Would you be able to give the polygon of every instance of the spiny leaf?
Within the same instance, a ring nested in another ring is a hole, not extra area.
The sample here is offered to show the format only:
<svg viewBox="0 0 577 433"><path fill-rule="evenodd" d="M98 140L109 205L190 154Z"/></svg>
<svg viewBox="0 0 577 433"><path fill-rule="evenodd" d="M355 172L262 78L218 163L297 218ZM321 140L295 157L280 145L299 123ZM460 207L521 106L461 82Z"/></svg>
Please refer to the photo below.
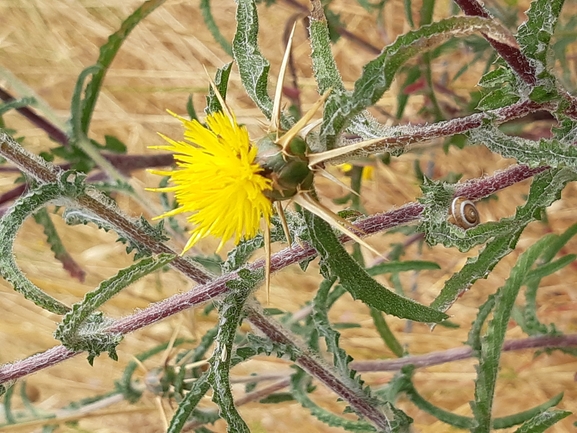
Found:
<svg viewBox="0 0 577 433"><path fill-rule="evenodd" d="M428 401L418 393L411 380L413 368L409 369L405 367L402 371L405 376L400 385L400 390L406 393L407 397L421 410L435 417L440 421L460 429L471 429L474 425L474 421L472 417L468 417L455 414L438 407ZM534 407L528 410L511 415L493 419L492 426L493 429L500 429L509 428L527 421L533 417L557 404L561 401L563 394L559 394L542 404ZM401 378L397 377L393 380L398 380Z"/></svg>
<svg viewBox="0 0 577 433"><path fill-rule="evenodd" d="M324 221L308 212L303 212L308 227L312 244L321 257L321 272L326 279L337 276L342 286L350 292L354 299L358 299L370 306L389 314L421 322L438 323L448 318L445 314L424 306L414 301L396 294L378 283L372 278L367 273L346 251L340 243L329 225Z"/></svg>
<svg viewBox="0 0 577 433"><path fill-rule="evenodd" d="M518 229L518 231L512 233L508 236L501 236L487 243L484 249L477 256L469 258L461 270L453 275L450 279L446 281L444 287L435 299L430 306L441 311L447 311L461 294L469 290L473 283L479 279L487 277L500 260L512 252L523 229Z"/></svg>
<svg viewBox="0 0 577 433"><path fill-rule="evenodd" d="M517 38L522 53L530 59L534 61L538 80L537 86L533 89L530 96L532 100L539 102L552 99L556 94L556 80L550 71L550 66L548 61L549 45L560 15L564 0L536 0L531 2L531 6L527 13L527 21L519 27Z"/></svg>
<svg viewBox="0 0 577 433"><path fill-rule="evenodd" d="M71 277L75 278L82 282L84 282L85 272L70 255L63 244L53 223L44 207L33 214L34 220L43 227L43 231L46 237L51 250L54 254L55 258L62 263L63 268L69 273Z"/></svg>
<svg viewBox="0 0 577 433"><path fill-rule="evenodd" d="M355 87L351 97L336 89L329 98L325 106L321 134L335 136L343 131L351 119L360 114L363 110L376 103L390 86L395 75L399 69L407 60L416 55L427 51L455 36L463 36L482 31L495 35L503 30L488 19L477 17L453 17L432 23L398 37L394 43L385 48L379 56L364 66L362 75L355 83Z"/></svg>
<svg viewBox="0 0 577 433"><path fill-rule="evenodd" d="M520 163L535 167L542 165L548 165L553 167L566 166L577 169L577 150L573 144L574 143L564 142L554 139L542 139L537 142L519 137L509 136L500 131L497 127L487 125L471 131L469 137L471 144L480 144L484 145L492 151L501 155L507 158L514 158Z"/></svg>
<svg viewBox="0 0 577 433"><path fill-rule="evenodd" d="M518 238L526 225L537 219L541 210L547 207L553 202L558 199L567 182L577 179L577 175L567 168L548 170L534 177L527 201L524 206L518 207L514 217L503 219L497 223L483 224L489 228L483 231L477 227L467 230L458 241L462 242L457 246L469 246L477 238L477 234L481 232L483 236L496 236L486 246L477 257L469 258L461 271L453 275L446 283L442 291L430 307L446 311L464 291L468 290L473 283L480 278L485 278L498 262L513 250ZM431 215L427 217L429 221L429 227L434 227L434 224L445 225L452 225L445 221L437 222L443 215L444 211L440 209L431 209ZM440 229L434 233L429 233L433 239L449 244L456 239L449 239Z"/></svg>
<svg viewBox="0 0 577 433"><path fill-rule="evenodd" d="M25 107L30 106L35 104L36 99L32 97L24 97L24 98L12 100L7 102L0 103L0 117L6 113L11 110Z"/></svg>
<svg viewBox="0 0 577 433"><path fill-rule="evenodd" d="M230 382L230 371L234 340L242 317L244 305L253 288L247 285L242 281L234 281L230 283L231 291L218 305L219 315L219 329L216 338L217 343L210 361L210 368L209 381L213 389L213 400L219 407L221 416L227 421L229 433L250 433L250 430L238 412L234 403Z"/></svg>
<svg viewBox="0 0 577 433"><path fill-rule="evenodd" d="M232 50L233 56L238 66L241 80L248 94L269 120L272 113L272 101L267 91L267 83L270 66L269 62L263 57L259 49L257 40L259 27L257 10L254 1L248 0L239 0L236 13L237 29L233 41Z"/></svg>
<svg viewBox="0 0 577 433"><path fill-rule="evenodd" d="M228 273L240 268L249 260L253 253L264 246L264 237L260 234L250 239L244 239L227 254L227 259L222 267L224 273ZM285 215L292 239L300 239L305 228L302 219L299 214L292 212L286 212ZM285 241L286 237L279 217L275 215L271 220L271 242L278 242Z"/></svg>
<svg viewBox="0 0 577 433"><path fill-rule="evenodd" d="M442 269L437 263L428 261L413 260L415 261L394 261L381 263L370 268L367 268L367 273L372 276L388 273L394 273L411 271L432 270Z"/></svg>
<svg viewBox="0 0 577 433"><path fill-rule="evenodd" d="M482 96L476 107L477 110L484 111L492 110L504 107L518 102L521 98L521 90L525 90L527 86L518 75L513 72L510 67L506 66L502 60L497 68L486 73L481 79L478 85L482 87Z"/></svg>
<svg viewBox="0 0 577 433"><path fill-rule="evenodd" d="M555 261L542 265L531 271L527 274L525 282L528 284L533 281L540 280L545 277L554 273L563 268L571 263L577 258L577 254L569 254Z"/></svg>
<svg viewBox="0 0 577 433"><path fill-rule="evenodd" d="M563 399L563 393L560 393L541 405L536 406L528 410L504 417L494 419L493 424L493 429L500 429L509 428L515 425L528 421L556 405Z"/></svg>
<svg viewBox="0 0 577 433"><path fill-rule="evenodd" d="M348 365L353 359L339 345L340 333L335 330L331 326L328 316L327 299L329 291L337 278L334 277L328 280L322 282L313 301L312 318L316 329L320 336L324 337L328 351L333 354L333 363L340 375L350 379L349 385L357 394L359 398L363 398L370 399L371 397L368 389L363 388L363 383L354 370L350 369ZM375 405L380 403L376 400L371 404Z"/></svg>
<svg viewBox="0 0 577 433"><path fill-rule="evenodd" d="M189 392L184 395L183 399L179 404L171 421L167 433L180 433L186 422L191 420L191 416L200 422L215 422L214 417L195 410L199 402L210 388L210 384L209 377L211 373L209 370L194 381ZM240 347L231 354L230 364L229 369L245 361L251 357L264 352L261 350L264 346L256 344L251 338L248 339L254 343L254 347ZM206 350L215 340L215 338L219 331L218 325L202 337L201 346ZM273 346L269 339L261 339L269 346ZM195 351L195 356L200 356L205 350ZM284 352L281 348L278 352Z"/></svg>
<svg viewBox="0 0 577 433"><path fill-rule="evenodd" d="M374 308L370 308L370 313L374 323L375 327L381 338L385 344L396 356L401 357L405 354L405 350L388 325L385 318L382 313L382 312Z"/></svg>
<svg viewBox="0 0 577 433"><path fill-rule="evenodd" d="M53 201L65 197L74 197L84 192L83 176L77 176L70 172L62 173L58 183L42 185L28 191L26 195L20 197L4 215L0 221L0 272L5 279L13 285L15 290L23 294L25 298L29 299L39 306L53 313L61 315L69 311L68 307L50 296L32 283L20 270L15 262L12 250L15 237L19 229L27 217Z"/></svg>
<svg viewBox="0 0 577 433"><path fill-rule="evenodd" d="M522 426L513 433L542 433L554 424L572 414L570 411L560 410L548 410L536 416L527 422Z"/></svg>
<svg viewBox="0 0 577 433"><path fill-rule="evenodd" d="M142 362L157 354L165 351L169 347L169 342L165 342L134 356L137 361L130 361L124 370L122 377L119 380L115 381L115 390L123 395L124 398L131 403L137 402L141 397L144 391L143 389L134 387L133 376L136 371L142 364ZM188 341L188 339L180 338L175 340L172 346L176 347ZM206 334L210 334L210 329Z"/></svg>
<svg viewBox="0 0 577 433"><path fill-rule="evenodd" d="M491 425L491 413L499 365L499 361L507 327L512 309L525 276L544 248L555 239L551 236L546 236L525 251L519 258L504 286L500 288L497 292L493 318L489 323L485 338L482 342L479 358L478 375L475 385L475 400L472 404L473 414L477 425L472 429L472 433L489 433Z"/></svg>
<svg viewBox="0 0 577 433"><path fill-rule="evenodd" d="M344 86L333 55L331 49L331 44L328 25L326 21L311 19L309 30L311 49L311 57L313 64L313 69L319 92L319 94L323 94L330 89L344 90Z"/></svg>
<svg viewBox="0 0 577 433"><path fill-rule="evenodd" d="M63 217L68 225L72 225L93 223L99 228L107 232L111 230L116 231L120 237L116 240L126 244L126 252L130 254L133 250L137 251L133 259L137 260L152 255L152 251L144 245L133 240L132 236L124 233L116 226L98 216L80 208L70 208L64 212ZM134 224L158 242L163 242L169 239L165 234L163 227L164 223L161 220L157 225L153 226L142 216L138 219L133 221ZM116 208L115 202L103 195L100 197L110 208Z"/></svg>
<svg viewBox="0 0 577 433"><path fill-rule="evenodd" d="M226 96L228 87L228 82L230 74L232 67L232 61L222 67L217 69L215 76L214 82L223 100L226 100ZM205 114L211 114L217 112L222 112L223 108L215 94L214 89L209 85L209 92L206 98L207 100L207 105L205 109Z"/></svg>
<svg viewBox="0 0 577 433"><path fill-rule="evenodd" d="M210 384L208 380L209 373L207 372L194 381L190 390L179 404L172 417L166 433L181 433L185 424L190 418L193 411L197 406L199 402L210 389Z"/></svg>
<svg viewBox="0 0 577 433"><path fill-rule="evenodd" d="M549 248L545 249L541 255L541 259L543 263L547 263L551 261L554 257L566 244L569 240L577 234L577 224L574 224L561 234L556 236L555 242L552 242Z"/></svg>
<svg viewBox="0 0 577 433"><path fill-rule="evenodd" d="M291 387L292 393L295 399L316 418L329 426L339 427L347 431L358 432L373 432L377 430L370 424L362 421L352 421L338 416L320 407L309 398L308 393L308 389L310 385L310 379L303 370L298 369L296 373L291 376Z"/></svg>
<svg viewBox="0 0 577 433"><path fill-rule="evenodd" d="M454 186L439 182L435 182L428 180L422 185L424 196L418 200L425 206L422 215L419 230L424 231L426 241L430 244L442 243L446 247L455 246L462 251L467 251L474 246L485 243L491 239L503 236L509 236L518 230L519 226L527 224L537 219L541 211L559 198L561 192L566 184L577 179L577 173L567 168L548 170L534 177L527 203L523 206L518 208L515 217L503 218L497 222L490 222L465 230L448 222L448 214L452 198L454 194Z"/></svg>
<svg viewBox="0 0 577 433"><path fill-rule="evenodd" d="M61 340L66 346L68 341L75 341L80 328L86 319L97 309L129 285L143 277L165 266L173 260L175 256L170 254L161 254L158 256L144 259L126 268L121 270L114 276L102 282L96 290L87 293L82 301L74 305L71 310L65 316L55 332L55 336ZM74 347L70 346L69 348L76 351L83 350L79 347Z"/></svg>

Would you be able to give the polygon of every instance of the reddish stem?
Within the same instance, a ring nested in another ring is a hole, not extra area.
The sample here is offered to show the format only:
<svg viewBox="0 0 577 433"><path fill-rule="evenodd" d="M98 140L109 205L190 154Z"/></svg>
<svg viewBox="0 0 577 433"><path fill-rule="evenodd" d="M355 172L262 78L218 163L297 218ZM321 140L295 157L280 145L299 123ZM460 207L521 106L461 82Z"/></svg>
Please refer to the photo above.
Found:
<svg viewBox="0 0 577 433"><path fill-rule="evenodd" d="M68 146L69 138L62 130L47 120L38 115L28 107L21 107L15 109L33 124L46 132L50 138L64 146ZM16 99L4 89L0 87L0 98L7 103Z"/></svg>
<svg viewBox="0 0 577 433"><path fill-rule="evenodd" d="M536 72L535 67L529 61L529 60L519 49L503 43L499 42L483 33L483 35L486 39L499 54L524 81L532 86L537 84ZM454 0L467 16L477 16L490 19L494 19L482 5L476 0Z"/></svg>

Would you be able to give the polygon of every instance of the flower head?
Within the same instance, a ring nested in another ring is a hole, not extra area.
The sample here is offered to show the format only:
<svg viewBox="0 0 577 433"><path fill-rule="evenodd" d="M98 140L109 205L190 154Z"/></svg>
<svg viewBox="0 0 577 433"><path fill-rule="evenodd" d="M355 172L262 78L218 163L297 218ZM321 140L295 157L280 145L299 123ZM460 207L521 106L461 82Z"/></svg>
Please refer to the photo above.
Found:
<svg viewBox="0 0 577 433"><path fill-rule="evenodd" d="M264 192L271 189L271 181L262 175L262 169L255 161L257 149L250 141L246 127L238 125L233 113L216 112L205 117L207 128L195 120L188 120L171 113L182 122L185 130L184 141L176 141L162 135L169 145L153 147L173 152L177 167L174 171L155 170L151 173L170 177L171 186L151 189L160 192L174 192L178 207L155 218L157 219L184 213L190 214L186 220L195 225L183 253L201 239L210 235L221 238L218 251L231 236L237 244L241 239L254 237L258 232L262 217L268 225L272 212L272 204Z"/></svg>

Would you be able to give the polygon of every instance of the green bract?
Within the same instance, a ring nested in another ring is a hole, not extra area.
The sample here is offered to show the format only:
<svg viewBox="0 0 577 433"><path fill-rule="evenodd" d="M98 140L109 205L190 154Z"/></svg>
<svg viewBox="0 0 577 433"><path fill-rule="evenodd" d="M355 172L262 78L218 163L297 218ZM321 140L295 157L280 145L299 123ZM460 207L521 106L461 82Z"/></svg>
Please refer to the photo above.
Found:
<svg viewBox="0 0 577 433"><path fill-rule="evenodd" d="M288 147L288 152L283 152L282 148L274 142L275 133L264 137L257 142L258 151L257 162L264 170L264 176L272 180L272 190L264 192L271 200L278 201L286 200L293 197L301 191L308 191L311 187L313 183L313 171L309 168L306 156L306 145L305 141L298 137L293 138Z"/></svg>

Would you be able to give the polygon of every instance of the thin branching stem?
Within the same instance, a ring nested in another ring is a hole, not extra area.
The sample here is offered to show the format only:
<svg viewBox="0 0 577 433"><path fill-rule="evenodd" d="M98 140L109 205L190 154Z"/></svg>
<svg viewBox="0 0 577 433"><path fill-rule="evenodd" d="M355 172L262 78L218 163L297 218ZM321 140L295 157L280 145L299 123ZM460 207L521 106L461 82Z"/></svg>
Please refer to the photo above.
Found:
<svg viewBox="0 0 577 433"><path fill-rule="evenodd" d="M334 370L319 359L318 356L303 345L299 345L294 335L289 334L279 323L268 318L257 308L252 305L246 307L249 322L270 339L279 343L295 347L299 353L294 362L347 402L357 413L361 414L374 424L381 431L391 431L390 425L387 418L366 396L360 395L352 389L345 379L339 376Z"/></svg>

